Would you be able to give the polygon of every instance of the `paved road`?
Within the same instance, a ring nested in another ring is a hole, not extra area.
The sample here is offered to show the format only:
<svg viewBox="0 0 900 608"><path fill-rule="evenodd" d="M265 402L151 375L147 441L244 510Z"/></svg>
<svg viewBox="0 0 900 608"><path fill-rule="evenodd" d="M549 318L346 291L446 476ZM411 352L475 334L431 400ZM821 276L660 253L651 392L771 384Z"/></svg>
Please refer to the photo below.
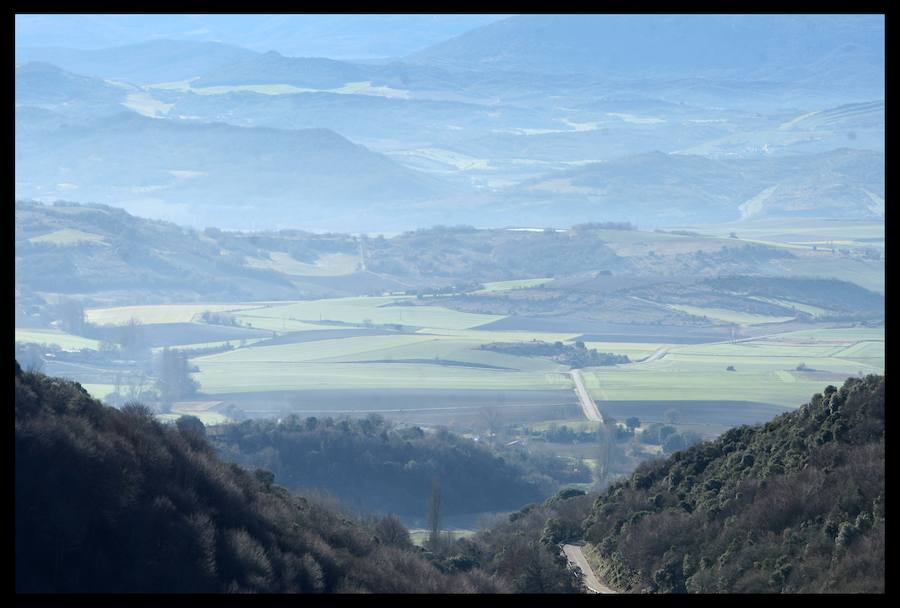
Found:
<svg viewBox="0 0 900 608"><path fill-rule="evenodd" d="M668 352L668 348L662 347L657 349L654 353L647 357L641 360L637 361L637 363L646 363L654 361L660 359L665 356Z"/></svg>
<svg viewBox="0 0 900 608"><path fill-rule="evenodd" d="M585 387L583 379L580 370L574 369L569 372L575 384L575 391L581 405L584 414L588 420L598 421L602 423L604 422L602 415Z"/></svg>
<svg viewBox="0 0 900 608"><path fill-rule="evenodd" d="M603 584L599 581L584 555L581 547L577 545L565 544L563 550L569 562L577 566L582 572L584 576L584 582L587 588L593 593L610 594L615 594L616 592Z"/></svg>

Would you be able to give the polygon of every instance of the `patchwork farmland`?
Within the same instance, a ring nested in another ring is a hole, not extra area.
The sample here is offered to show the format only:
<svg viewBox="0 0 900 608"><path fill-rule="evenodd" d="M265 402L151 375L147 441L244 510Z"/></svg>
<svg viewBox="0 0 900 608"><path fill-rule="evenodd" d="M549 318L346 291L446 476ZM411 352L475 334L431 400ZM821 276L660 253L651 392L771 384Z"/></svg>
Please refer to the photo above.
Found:
<svg viewBox="0 0 900 608"><path fill-rule="evenodd" d="M630 363L583 369L587 389L605 413L619 420L633 415L652 423L676 411L682 424L696 427L705 434L715 434L731 425L766 420L776 413L797 406L827 383L838 384L849 376L884 372L884 328L846 327L778 322L735 311L717 311L709 317L728 317L753 337L731 340L728 326L714 325L696 327L619 325L574 318L507 316L464 312L416 300L413 296L359 297L302 301L134 306L86 310L86 317L110 334L133 319L138 320L156 353L165 347L187 349L200 396L193 401L175 405L169 416L191 413L212 424L230 419L225 406L249 416L380 414L403 422L470 428L489 410L501 413L506 424L580 420L581 416L566 365L547 357L513 355L480 348L487 343L559 342L570 345L581 339L587 348L629 357ZM87 389L100 399L114 390L116 369L59 362L50 362L51 371L82 381ZM100 342L58 331L17 329L16 341L58 345L62 350L97 349ZM495 291L532 287L546 283L546 279L488 284L484 290ZM228 314L231 325L213 325L201 321L204 312Z"/></svg>

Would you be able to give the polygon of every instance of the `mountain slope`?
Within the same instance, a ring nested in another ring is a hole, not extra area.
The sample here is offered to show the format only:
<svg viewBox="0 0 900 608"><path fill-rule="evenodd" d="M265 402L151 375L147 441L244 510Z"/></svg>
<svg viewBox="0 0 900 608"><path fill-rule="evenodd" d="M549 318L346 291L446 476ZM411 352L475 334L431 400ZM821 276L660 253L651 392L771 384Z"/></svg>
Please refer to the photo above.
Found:
<svg viewBox="0 0 900 608"><path fill-rule="evenodd" d="M75 49L101 49L107 53L110 47L134 44L161 37L177 41L216 42L238 45L260 52L274 50L293 56L330 56L342 59L359 59L401 56L487 23L501 19L506 15L482 14L247 14L16 14L16 47L44 47L59 44L60 39Z"/></svg>
<svg viewBox="0 0 900 608"><path fill-rule="evenodd" d="M15 380L15 413L16 591L23 592L494 592L504 589L481 573L443 574L406 542L345 518L330 509L273 485L267 472L250 473L218 459L198 431L185 425L165 427L141 406L126 406L121 412L93 400L77 383L22 372L17 362Z"/></svg>
<svg viewBox="0 0 900 608"><path fill-rule="evenodd" d="M204 73L222 68L258 56L255 52L235 46L214 42L160 39L154 39L126 45L100 49L77 49L58 47L17 47L15 53L16 62L40 61L55 64L69 71L101 78L141 84L176 81L197 77Z"/></svg>
<svg viewBox="0 0 900 608"><path fill-rule="evenodd" d="M883 375L848 379L840 389L830 386L800 409L780 416L763 426L733 428L717 439L677 453L667 459L643 464L629 479L616 483L599 497L585 525L587 539L598 555L605 579L623 591L735 593L758 592L884 592L885 405Z"/></svg>
<svg viewBox="0 0 900 608"><path fill-rule="evenodd" d="M653 76L668 78L687 75L740 73L764 80L770 75L796 77L827 66L832 76L872 79L873 74L852 74L850 69L882 70L884 37L884 17L877 15L550 15L520 15L481 27L414 54L409 59L417 62L448 66L477 65L498 69L545 71L561 70L594 74L613 74L635 78ZM776 70L786 71L789 67L794 71L783 74L772 74Z"/></svg>
<svg viewBox="0 0 900 608"><path fill-rule="evenodd" d="M313 227L363 229L365 210L378 206L379 211L427 201L455 191L446 182L405 168L326 129L292 130L236 127L219 123L201 124L186 121L156 120L128 112L78 125L41 129L29 124L26 112L16 112L16 196L49 200L73 198L113 204L151 216L198 225L215 225L220 228Z"/></svg>
<svg viewBox="0 0 900 608"><path fill-rule="evenodd" d="M352 64L323 58L306 58L286 57L275 51L270 51L264 54L249 57L245 60L204 74L191 85L195 87L204 87L222 85L268 84L286 84L298 87L318 88L336 88L353 81L365 80L365 72L360 68Z"/></svg>
<svg viewBox="0 0 900 608"><path fill-rule="evenodd" d="M648 214L661 223L730 221L752 217L783 217L810 216L878 219L883 217L884 175L884 156L880 152L842 148L825 153L748 159L712 159L701 156L654 152L638 154L552 174L544 178L527 181L510 189L508 198L523 201L536 201L579 209L590 207L601 210L611 219L646 223Z"/></svg>
<svg viewBox="0 0 900 608"><path fill-rule="evenodd" d="M121 112L129 93L137 89L126 86L117 86L100 79L71 73L49 63L39 62L31 62L15 66L15 106L34 106L68 115L76 115L88 116Z"/></svg>

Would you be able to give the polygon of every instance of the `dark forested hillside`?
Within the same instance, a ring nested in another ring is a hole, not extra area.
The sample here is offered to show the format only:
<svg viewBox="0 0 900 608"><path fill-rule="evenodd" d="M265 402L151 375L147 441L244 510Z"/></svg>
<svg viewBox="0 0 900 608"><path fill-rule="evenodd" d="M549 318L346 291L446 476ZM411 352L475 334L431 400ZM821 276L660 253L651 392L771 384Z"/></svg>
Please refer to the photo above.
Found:
<svg viewBox="0 0 900 608"><path fill-rule="evenodd" d="M508 450L501 456L471 440L447 432L425 433L418 427L399 428L379 415L355 420L290 416L280 422L258 420L215 427L212 440L223 458L246 466L264 468L273 472L278 483L293 489L317 488L326 490L350 507L361 506L367 511L423 517L433 478L441 483L444 514L448 516L493 511L510 511L554 493L560 483L591 480L576 473L561 460Z"/></svg>
<svg viewBox="0 0 900 608"><path fill-rule="evenodd" d="M501 592L505 586L482 572L442 573L409 543L408 535L389 533L397 526L355 523L331 509L272 485L271 474L260 470L254 474L221 460L192 425L163 426L142 406L127 406L120 411L100 404L73 382L21 371L17 362L15 376L15 528L16 589L20 592L358 592Z"/></svg>
<svg viewBox="0 0 900 608"><path fill-rule="evenodd" d="M883 592L885 584L884 558L885 438L884 376L869 376L863 379L848 379L840 389L830 386L796 411L779 416L764 426L744 426L731 429L714 442L704 443L662 460L644 464L628 479L615 484L599 498L585 524L587 540L596 548L606 582L624 591L681 592Z"/></svg>

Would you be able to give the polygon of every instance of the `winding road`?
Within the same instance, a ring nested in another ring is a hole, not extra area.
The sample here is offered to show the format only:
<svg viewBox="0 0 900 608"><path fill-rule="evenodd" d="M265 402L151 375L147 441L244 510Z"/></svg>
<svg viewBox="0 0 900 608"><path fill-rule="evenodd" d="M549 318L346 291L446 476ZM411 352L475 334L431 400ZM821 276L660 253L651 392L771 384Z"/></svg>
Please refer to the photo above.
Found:
<svg viewBox="0 0 900 608"><path fill-rule="evenodd" d="M662 346L649 356L636 362L637 363L646 363L654 361L660 359L665 356L668 352L668 348Z"/></svg>

